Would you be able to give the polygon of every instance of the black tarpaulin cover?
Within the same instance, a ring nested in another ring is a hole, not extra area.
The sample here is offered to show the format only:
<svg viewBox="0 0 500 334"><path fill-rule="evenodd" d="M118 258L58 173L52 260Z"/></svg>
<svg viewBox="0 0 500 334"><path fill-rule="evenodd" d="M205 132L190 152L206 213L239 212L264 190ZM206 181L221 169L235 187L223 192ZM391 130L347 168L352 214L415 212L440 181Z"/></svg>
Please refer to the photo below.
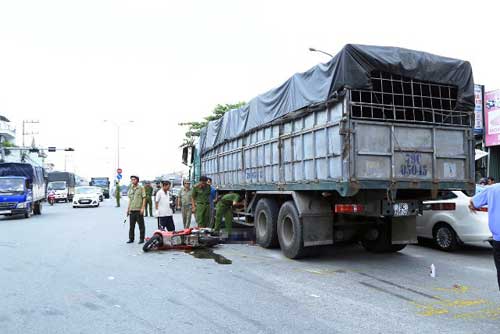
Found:
<svg viewBox="0 0 500 334"><path fill-rule="evenodd" d="M471 66L469 62L402 48L359 45L348 44L327 63L318 65L303 73L297 73L280 86L254 98L244 107L227 112L223 118L210 122L201 132L199 144L202 153L227 140L233 139L290 113L311 105L329 100L333 94L345 88L360 89L371 89L370 73L375 70L436 83L455 85L458 89L458 94L456 110L473 112L474 108L474 86Z"/></svg>
<svg viewBox="0 0 500 334"><path fill-rule="evenodd" d="M30 164L22 163L0 163L0 177L14 176L25 177L31 182L33 182L33 179L36 178L34 174L34 168Z"/></svg>

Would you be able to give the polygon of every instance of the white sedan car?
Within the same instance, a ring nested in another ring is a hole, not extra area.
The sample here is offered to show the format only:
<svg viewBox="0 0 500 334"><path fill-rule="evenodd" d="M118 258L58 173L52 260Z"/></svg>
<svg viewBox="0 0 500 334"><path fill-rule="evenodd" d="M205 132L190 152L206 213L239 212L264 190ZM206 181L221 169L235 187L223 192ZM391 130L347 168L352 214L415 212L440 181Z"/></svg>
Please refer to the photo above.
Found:
<svg viewBox="0 0 500 334"><path fill-rule="evenodd" d="M73 208L82 207L97 207L100 205L99 194L95 187L89 186L84 186L80 187L75 187L75 194L73 198Z"/></svg>
<svg viewBox="0 0 500 334"><path fill-rule="evenodd" d="M463 243L478 242L490 242L493 238L488 226L488 215L487 208L483 208L475 213L470 211L468 207L471 198L461 191L444 191L439 193L437 200L428 201L424 202L424 210L422 216L417 217L417 236L420 238L433 239L438 248L445 251L452 251L456 249Z"/></svg>

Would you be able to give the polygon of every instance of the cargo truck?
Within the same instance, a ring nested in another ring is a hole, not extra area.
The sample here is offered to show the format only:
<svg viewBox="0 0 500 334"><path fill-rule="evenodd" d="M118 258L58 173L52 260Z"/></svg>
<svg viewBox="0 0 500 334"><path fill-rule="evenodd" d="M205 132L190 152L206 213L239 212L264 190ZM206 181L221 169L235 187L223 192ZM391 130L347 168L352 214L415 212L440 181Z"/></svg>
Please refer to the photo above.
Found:
<svg viewBox="0 0 500 334"><path fill-rule="evenodd" d="M110 182L108 177L92 177L90 182L89 183L90 186L95 186L100 188L103 190L103 194L106 199L109 199L110 197L109 189L110 187Z"/></svg>
<svg viewBox="0 0 500 334"><path fill-rule="evenodd" d="M56 201L71 202L75 194L76 179L75 174L68 172L50 172L48 175L48 190L53 190L55 194Z"/></svg>
<svg viewBox="0 0 500 334"><path fill-rule="evenodd" d="M401 48L354 45L347 45L327 63L318 65L304 73L296 74L279 87L253 99L243 108L229 111L220 119L211 122L202 130L197 146L184 148L183 162L191 166L191 175L211 177L220 195L229 192L237 192L247 200L243 214L247 223L255 226L256 242L263 247L279 247L288 258L299 258L316 252L323 246L345 241L359 241L366 250L373 252L397 252L416 239L416 218L423 210L422 201L436 197L439 191L448 190L474 191L474 138L472 130L474 103L474 86L471 66L469 62Z"/></svg>
<svg viewBox="0 0 500 334"><path fill-rule="evenodd" d="M46 183L45 172L43 168L26 163L0 163L0 215L10 216L15 215L22 215L26 218L30 218L32 214L39 215L42 213L42 203L46 197Z"/></svg>

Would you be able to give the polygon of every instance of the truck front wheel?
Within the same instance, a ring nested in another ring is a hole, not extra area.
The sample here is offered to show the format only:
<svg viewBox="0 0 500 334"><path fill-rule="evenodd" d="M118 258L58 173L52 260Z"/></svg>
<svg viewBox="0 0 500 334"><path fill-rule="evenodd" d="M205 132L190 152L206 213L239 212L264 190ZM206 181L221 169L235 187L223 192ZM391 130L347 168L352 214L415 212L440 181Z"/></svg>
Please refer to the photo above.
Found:
<svg viewBox="0 0 500 334"><path fill-rule="evenodd" d="M298 212L293 201L287 201L282 206L279 212L277 228L280 247L285 256L292 259L297 259L306 256L303 239L303 231L302 224L300 220Z"/></svg>
<svg viewBox="0 0 500 334"><path fill-rule="evenodd" d="M29 205L29 206L26 211L25 210L24 216L26 219L30 218L32 216L33 210L31 205Z"/></svg>
<svg viewBox="0 0 500 334"><path fill-rule="evenodd" d="M265 248L274 248L278 246L277 224L279 209L277 204L273 199L263 198L258 201L255 212L255 219L254 224L255 228L256 240L257 244Z"/></svg>

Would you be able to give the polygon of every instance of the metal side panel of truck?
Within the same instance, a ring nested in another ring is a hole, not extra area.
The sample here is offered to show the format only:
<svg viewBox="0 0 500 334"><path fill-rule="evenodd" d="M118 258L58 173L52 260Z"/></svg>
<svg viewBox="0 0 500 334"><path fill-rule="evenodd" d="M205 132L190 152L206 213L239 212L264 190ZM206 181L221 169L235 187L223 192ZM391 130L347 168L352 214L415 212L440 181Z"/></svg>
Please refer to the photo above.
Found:
<svg viewBox="0 0 500 334"><path fill-rule="evenodd" d="M332 244L337 241L357 239L370 251L397 251L416 239L415 219L421 210L422 200L434 197L439 190L474 190L473 137L471 123L472 112L455 111L457 91L455 86L425 82L386 73L374 72L371 78L374 88L370 90L345 89L335 98L321 105L305 108L244 135L215 146L200 155L201 173L212 178L220 193L231 191L241 192L247 198L246 219L255 223L258 243L265 247L280 245L286 256L296 258L306 255L304 247ZM301 222L299 228L278 217L286 206L285 214ZM391 241L382 247L377 242L383 235Z"/></svg>

